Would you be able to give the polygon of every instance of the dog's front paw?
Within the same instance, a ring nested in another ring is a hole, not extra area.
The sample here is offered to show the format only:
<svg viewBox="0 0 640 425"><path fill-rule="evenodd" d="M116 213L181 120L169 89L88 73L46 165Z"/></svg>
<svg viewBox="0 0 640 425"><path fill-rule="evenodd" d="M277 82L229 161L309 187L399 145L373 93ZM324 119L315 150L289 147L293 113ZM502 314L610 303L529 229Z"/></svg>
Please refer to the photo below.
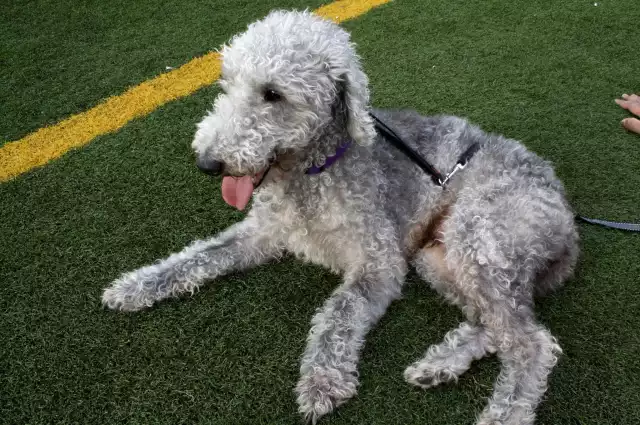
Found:
<svg viewBox="0 0 640 425"><path fill-rule="evenodd" d="M317 367L307 374L302 376L297 385L296 389L299 411L304 417L306 422L316 423L318 419L334 410L337 407L356 395L358 382L357 378L354 374L331 368L319 368Z"/></svg>
<svg viewBox="0 0 640 425"><path fill-rule="evenodd" d="M110 309L129 312L136 311L149 307L154 303L155 299L151 297L149 289L152 284L139 276L135 272L124 275L113 282L110 287L105 289L102 296L102 305Z"/></svg>

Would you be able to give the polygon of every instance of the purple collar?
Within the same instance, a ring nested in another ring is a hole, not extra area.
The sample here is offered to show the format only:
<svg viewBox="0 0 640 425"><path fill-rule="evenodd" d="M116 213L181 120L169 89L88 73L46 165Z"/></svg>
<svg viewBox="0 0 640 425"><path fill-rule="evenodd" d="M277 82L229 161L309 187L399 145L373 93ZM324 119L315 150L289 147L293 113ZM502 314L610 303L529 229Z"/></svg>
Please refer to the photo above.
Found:
<svg viewBox="0 0 640 425"><path fill-rule="evenodd" d="M328 168L340 158L347 150L351 144L350 140L344 144L339 146L336 151L334 155L328 157L323 165L319 166L313 166L306 171L306 175L313 175L318 174L322 172Z"/></svg>

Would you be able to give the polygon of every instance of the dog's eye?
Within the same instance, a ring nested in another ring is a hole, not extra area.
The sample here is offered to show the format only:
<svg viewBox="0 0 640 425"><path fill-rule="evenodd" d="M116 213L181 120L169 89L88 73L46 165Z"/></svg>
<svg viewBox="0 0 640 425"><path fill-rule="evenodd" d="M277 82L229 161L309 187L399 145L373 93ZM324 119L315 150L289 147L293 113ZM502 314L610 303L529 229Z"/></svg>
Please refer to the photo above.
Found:
<svg viewBox="0 0 640 425"><path fill-rule="evenodd" d="M275 91L271 89L267 89L264 93L264 100L268 102L275 102L281 99L281 95Z"/></svg>

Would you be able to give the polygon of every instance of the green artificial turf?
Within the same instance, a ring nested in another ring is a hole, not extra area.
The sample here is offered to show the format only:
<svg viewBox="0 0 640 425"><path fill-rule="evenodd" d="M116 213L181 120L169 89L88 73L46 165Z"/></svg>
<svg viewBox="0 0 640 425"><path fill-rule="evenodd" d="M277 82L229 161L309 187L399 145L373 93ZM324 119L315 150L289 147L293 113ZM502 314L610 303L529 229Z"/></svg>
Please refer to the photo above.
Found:
<svg viewBox="0 0 640 425"><path fill-rule="evenodd" d="M323 0L195 0L184 1L170 0L84 0L80 2L72 0L3 0L0 30L0 100L3 116L0 120L0 143L17 139L42 126L56 123L60 118L83 111L97 104L101 99L121 92L128 87L167 71L167 67L177 67L220 46L233 34L243 30L249 22L261 17L273 8L304 7L315 8L322 4Z"/></svg>
<svg viewBox="0 0 640 425"><path fill-rule="evenodd" d="M311 316L341 280L325 270L290 259L221 279L192 297L166 302L138 314L117 314L100 308L101 290L121 273L162 258L193 240L214 234L244 216L221 202L219 182L197 172L189 147L195 126L218 91L212 87L169 105L37 170L0 186L0 424L299 424L293 391ZM640 90L637 19L640 7L636 0L558 1L437 0L420 2L396 0L344 25L352 32L370 79L375 106L411 107L423 112L465 115L488 130L522 140L527 146L554 162L576 209L585 215L640 222L640 137L623 131L618 122L627 115L612 102L618 94ZM318 6L321 2L281 1L224 2L217 0L208 2L56 2L16 2L5 9L7 25L0 26L2 55L0 135L11 140L85 108L216 46L274 6ZM539 318L556 335L565 352L552 376L546 398L539 410L539 424L596 425L637 425L640 418L640 236L581 224L582 253L576 277L561 291L540 303ZM495 358L478 361L458 384L421 392L403 382L401 371L461 320L461 315L412 276L403 300L394 303L378 326L370 334L360 362L360 394L324 422L328 424L471 424L489 396L499 367Z"/></svg>

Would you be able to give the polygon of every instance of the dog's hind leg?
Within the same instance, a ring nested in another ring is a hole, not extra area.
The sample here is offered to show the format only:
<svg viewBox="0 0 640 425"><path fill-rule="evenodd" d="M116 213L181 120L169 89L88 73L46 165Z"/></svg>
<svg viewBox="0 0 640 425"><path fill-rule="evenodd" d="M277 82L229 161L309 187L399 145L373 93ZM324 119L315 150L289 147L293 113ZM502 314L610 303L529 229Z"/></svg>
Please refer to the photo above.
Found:
<svg viewBox="0 0 640 425"><path fill-rule="evenodd" d="M459 291L455 300L465 303L463 309L470 320L447 334L443 343L430 347L424 358L407 368L404 375L408 382L426 388L454 380L468 369L474 359L496 352L503 366L495 384L494 392L487 406L478 418L477 425L533 425L535 417L535 411L547 387L547 380L561 350L554 337L541 324L537 323L532 309L533 303L530 294L526 294L526 285L510 279L509 275L515 268L501 271L489 266L482 266L477 264L462 264L462 272L456 273L456 284Z"/></svg>
<svg viewBox="0 0 640 425"><path fill-rule="evenodd" d="M424 388L428 388L454 381L470 368L472 361L480 359L496 350L483 327L466 322L462 322L459 327L447 333L442 343L430 346L423 358L409 366L404 373L405 380L409 383Z"/></svg>
<svg viewBox="0 0 640 425"><path fill-rule="evenodd" d="M427 388L457 380L458 377L468 370L472 362L481 358L495 351L483 327L467 322L462 322L459 327L447 333L443 342L429 347L423 358L409 366L404 373L405 380L409 383L423 388ZM452 303L464 308L464 296L453 283L455 271L446 262L446 250L444 245L437 240L418 252L413 261L417 274L426 281L439 293Z"/></svg>
<svg viewBox="0 0 640 425"><path fill-rule="evenodd" d="M113 282L103 293L102 302L108 308L125 311L134 311L149 307L160 300L187 292L193 293L205 282L232 271L243 269L262 263L278 255L283 249L272 236L265 233L256 222L250 218L234 225L215 237L208 240L195 242L181 251L159 262L125 274Z"/></svg>
<svg viewBox="0 0 640 425"><path fill-rule="evenodd" d="M397 264L391 265L384 259L376 259L356 267L345 275L345 283L337 289L313 318L305 352L301 361L301 377L296 388L299 411L308 422L314 423L320 418L355 395L357 391L358 380L357 364L365 335L382 316L391 302L400 297L406 266L399 257Z"/></svg>
<svg viewBox="0 0 640 425"><path fill-rule="evenodd" d="M481 320L495 344L502 366L500 373L496 381L493 395L478 419L477 425L533 425L535 418L535 411L547 387L548 376L556 363L561 350L555 339L546 328L535 321L533 314L522 315L525 308L519 308L515 311L508 308L491 308L482 313Z"/></svg>
<svg viewBox="0 0 640 425"><path fill-rule="evenodd" d="M558 204L554 204L552 193L543 200L536 198L523 202L519 194L512 197L473 197L473 204L466 204L454 210L452 221L444 228L444 242L447 247L447 262L456 267L454 284L464 299L463 309L469 321L483 327L501 362L501 370L494 387L494 392L478 419L477 425L533 425L535 418L535 412L547 388L548 378L561 352L560 347L549 331L537 321L533 310L535 286L540 275L554 262L566 257L565 250L573 244L573 216ZM527 194L535 191L529 188Z"/></svg>

